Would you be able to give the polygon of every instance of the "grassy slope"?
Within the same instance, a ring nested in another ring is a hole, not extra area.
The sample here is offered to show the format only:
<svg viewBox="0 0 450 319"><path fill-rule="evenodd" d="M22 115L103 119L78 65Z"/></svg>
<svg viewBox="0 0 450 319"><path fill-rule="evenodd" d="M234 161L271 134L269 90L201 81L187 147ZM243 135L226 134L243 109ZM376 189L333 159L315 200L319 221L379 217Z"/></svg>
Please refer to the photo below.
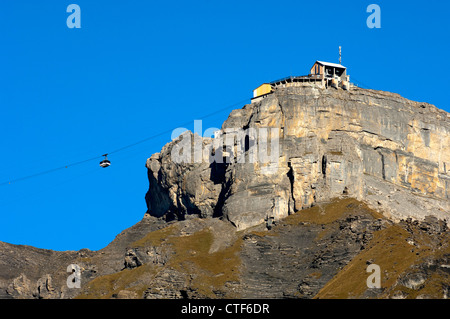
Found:
<svg viewBox="0 0 450 319"><path fill-rule="evenodd" d="M241 240L236 240L233 245L213 253L209 253L214 238L210 230L206 228L187 236L179 236L176 223L165 228L149 233L141 239L131 244L130 247L144 247L165 245L166 249L170 249L173 253L167 264L163 266L159 265L147 264L131 269L126 269L113 274L97 277L89 283L87 289L76 298L109 298L123 290L134 292L137 298L141 298L146 288L150 287L160 271L165 267L174 269L192 279L191 288L196 289L198 293L206 297L214 297L214 291L220 290L227 282L238 281L240 262L239 255Z"/></svg>
<svg viewBox="0 0 450 319"><path fill-rule="evenodd" d="M400 274L420 258L406 241L408 233L397 225L393 225L388 228L376 232L368 248L364 250L359 254L334 277L314 298L358 298L366 291L367 287L366 282L367 278L370 274L366 272L368 263L373 263L379 265L381 269L381 283L382 287L389 287L393 285Z"/></svg>
<svg viewBox="0 0 450 319"><path fill-rule="evenodd" d="M394 296L396 291L402 291L407 298L413 298L425 294L433 298L442 298L443 285L450 286L449 276L442 272L433 273L427 280L423 288L416 290L407 288L397 284L400 276L417 271L416 266L424 262L428 258L440 258L450 253L448 240L443 239L444 246L437 248L428 234L419 231L413 235L416 245L414 246L408 243L407 239L411 238L411 234L399 224L395 224L385 229L375 232L374 237L369 244L368 248L362 251L319 291L315 298L321 299L332 298L360 298L367 289L366 281L370 273L366 273L367 265L373 263L379 265L381 270L381 287L385 291L378 296L382 298L389 298Z"/></svg>

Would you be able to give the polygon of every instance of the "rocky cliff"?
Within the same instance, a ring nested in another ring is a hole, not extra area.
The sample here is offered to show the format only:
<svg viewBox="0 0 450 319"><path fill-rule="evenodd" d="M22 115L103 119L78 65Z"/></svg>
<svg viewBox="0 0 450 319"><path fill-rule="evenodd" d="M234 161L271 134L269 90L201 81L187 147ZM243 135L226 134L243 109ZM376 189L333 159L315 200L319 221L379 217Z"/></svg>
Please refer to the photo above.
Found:
<svg viewBox="0 0 450 319"><path fill-rule="evenodd" d="M106 247L98 251L58 252L0 243L0 298L374 298L448 298L450 283L450 233L447 225L450 215L450 115L429 104L410 101L392 93L354 88L349 91L319 88L306 84L300 87L279 88L261 100L233 111L214 138L185 132L147 160L149 187L146 197L148 211L140 222L120 234ZM378 264L381 270L381 288L367 288L367 265ZM81 270L81 288L69 288L67 266L77 264Z"/></svg>
<svg viewBox="0 0 450 319"><path fill-rule="evenodd" d="M366 202L373 208L379 210L394 220L410 217L421 220L427 215L433 215L440 219L450 219L450 115L429 104L410 101L392 93L355 88L350 91L326 89L305 85L301 87L280 88L259 102L246 105L241 109L234 110L223 124L221 137L224 141L229 134L234 141L227 162L195 161L195 145L191 149L190 160L179 163L173 160L173 148L184 139L202 145L203 151L213 142L208 138L202 138L197 135L185 134L165 146L160 153L152 155L147 162L150 184L147 200L150 215L181 219L192 213L202 216L223 216L240 230L265 222L276 221L302 209L344 194ZM267 140L270 146L271 136L267 139L256 129L267 128L275 129L279 150L273 163L252 162L248 160L249 150L244 147L232 136L235 131L255 129L252 142L259 146ZM244 160L239 162L240 149ZM268 172L269 163L273 169Z"/></svg>

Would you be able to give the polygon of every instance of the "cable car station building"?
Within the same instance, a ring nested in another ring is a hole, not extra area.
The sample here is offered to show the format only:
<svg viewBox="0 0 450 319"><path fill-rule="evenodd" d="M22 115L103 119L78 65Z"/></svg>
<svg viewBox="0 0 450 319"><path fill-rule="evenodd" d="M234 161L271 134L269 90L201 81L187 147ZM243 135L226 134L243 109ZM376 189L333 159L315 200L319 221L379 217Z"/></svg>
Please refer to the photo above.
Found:
<svg viewBox="0 0 450 319"><path fill-rule="evenodd" d="M253 91L253 95L252 102L257 102L273 92L278 88L297 86L301 86L305 83L310 83L326 89L330 87L337 89L341 88L345 90L350 90L350 78L347 74L347 68L340 64L326 62L320 61L316 61L313 66L312 66L308 75L300 76L291 76L267 83L263 83Z"/></svg>

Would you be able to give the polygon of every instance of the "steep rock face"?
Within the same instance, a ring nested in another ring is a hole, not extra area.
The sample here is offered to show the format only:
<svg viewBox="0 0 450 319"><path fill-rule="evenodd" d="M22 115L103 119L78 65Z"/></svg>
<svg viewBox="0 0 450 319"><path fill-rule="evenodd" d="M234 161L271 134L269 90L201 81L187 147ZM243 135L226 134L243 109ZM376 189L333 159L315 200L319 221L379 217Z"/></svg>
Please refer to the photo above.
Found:
<svg viewBox="0 0 450 319"><path fill-rule="evenodd" d="M392 93L355 88L350 91L327 89L306 85L302 87L278 89L259 102L246 105L241 109L232 111L222 127L221 142L229 138L234 140L231 149L225 149L228 163L207 162L212 153L222 152L222 146L210 138L202 138L189 132L166 145L160 153L154 155L147 161L150 183L147 199L150 215L183 219L186 215L195 214L202 216L223 216L239 229L243 229L266 222L269 226L274 221L319 202L344 194L364 201L394 220L410 217L421 220L427 215L450 220L450 114L436 108L429 104L410 101ZM186 138L192 145L189 155L184 163L173 161L172 148ZM266 156L272 156L272 161L263 161L260 157L253 161L251 145L255 145L256 154L267 149ZM255 134L248 133L245 142L233 137L233 132L254 129ZM265 128L275 129L266 137L262 132ZM201 151L203 155L203 161L198 160Z"/></svg>
<svg viewBox="0 0 450 319"><path fill-rule="evenodd" d="M180 138L164 146L160 153L153 154L147 161L146 165L148 169L149 187L146 197L148 209L152 216L159 217L166 216L167 221L176 218L182 220L188 214L198 214L202 217L214 217L216 208L219 204L224 178L225 168L224 164L210 164L206 162L196 163L177 163L173 161L171 156L173 148L184 138L191 138L193 143L198 142L204 146L211 140L203 139L188 132Z"/></svg>

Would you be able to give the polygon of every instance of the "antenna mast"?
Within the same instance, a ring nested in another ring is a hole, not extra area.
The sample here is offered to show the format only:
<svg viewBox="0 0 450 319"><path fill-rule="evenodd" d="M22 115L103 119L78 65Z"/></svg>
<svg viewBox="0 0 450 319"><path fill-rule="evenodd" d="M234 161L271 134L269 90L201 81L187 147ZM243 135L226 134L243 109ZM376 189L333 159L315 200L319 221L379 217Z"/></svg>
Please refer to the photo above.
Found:
<svg viewBox="0 0 450 319"><path fill-rule="evenodd" d="M339 46L339 64L341 64L341 46Z"/></svg>

